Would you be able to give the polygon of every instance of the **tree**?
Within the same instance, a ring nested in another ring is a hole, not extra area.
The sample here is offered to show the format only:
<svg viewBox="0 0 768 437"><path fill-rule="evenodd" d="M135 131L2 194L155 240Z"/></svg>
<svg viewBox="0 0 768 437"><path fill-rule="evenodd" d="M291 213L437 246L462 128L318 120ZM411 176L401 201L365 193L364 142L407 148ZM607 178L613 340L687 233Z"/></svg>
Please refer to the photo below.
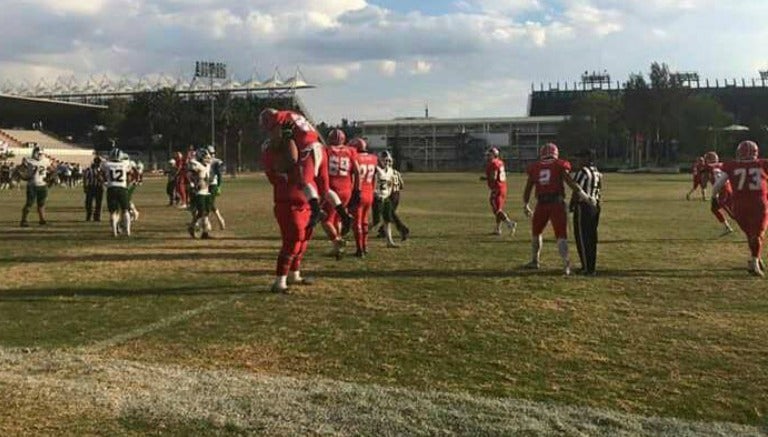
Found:
<svg viewBox="0 0 768 437"><path fill-rule="evenodd" d="M724 111L721 105L713 98L706 96L691 96L683 103L678 131L681 147L681 151L690 156L699 156L709 150L716 150L719 144L718 133L721 128L732 123L732 117Z"/></svg>
<svg viewBox="0 0 768 437"><path fill-rule="evenodd" d="M575 151L587 148L591 148L602 154L605 158L611 157L610 149L612 144L621 143L627 134L622 114L622 104L621 100L605 92L594 92L586 95L574 103L571 116L560 129L557 141L562 145L567 145L570 150Z"/></svg>

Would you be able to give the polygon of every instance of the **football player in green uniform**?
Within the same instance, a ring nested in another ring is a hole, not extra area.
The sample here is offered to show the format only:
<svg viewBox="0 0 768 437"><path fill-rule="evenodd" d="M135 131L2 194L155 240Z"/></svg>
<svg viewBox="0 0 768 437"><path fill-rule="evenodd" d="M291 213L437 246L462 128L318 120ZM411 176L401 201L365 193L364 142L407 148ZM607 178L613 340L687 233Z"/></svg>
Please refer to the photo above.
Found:
<svg viewBox="0 0 768 437"><path fill-rule="evenodd" d="M26 202L22 210L20 226L25 227L29 226L27 218L32 205L36 203L39 220L39 224L42 225L48 224L45 217L45 203L48 195L47 180L47 176L48 170L51 165L50 159L44 155L42 147L34 145L32 152L31 157L23 160L21 174L27 181Z"/></svg>

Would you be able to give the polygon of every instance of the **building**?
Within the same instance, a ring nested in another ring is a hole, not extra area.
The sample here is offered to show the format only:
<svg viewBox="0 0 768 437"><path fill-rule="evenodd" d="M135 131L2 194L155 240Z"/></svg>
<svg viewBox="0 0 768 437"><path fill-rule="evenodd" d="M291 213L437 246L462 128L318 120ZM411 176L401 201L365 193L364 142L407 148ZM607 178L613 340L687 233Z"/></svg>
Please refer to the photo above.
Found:
<svg viewBox="0 0 768 437"><path fill-rule="evenodd" d="M755 119L760 119L764 124L768 119L768 74L762 79L700 80L695 73L689 73L685 76L694 76L695 80L685 80L680 84L690 95L706 96L712 98L720 104L724 110L732 115L736 124L748 124ZM589 75L580 82L548 84L541 84L537 87L532 86L529 104L529 116L567 115L571 114L575 102L594 92L602 92L617 98L622 96L626 83L617 82L598 82L592 78L600 78L604 75Z"/></svg>
<svg viewBox="0 0 768 437"><path fill-rule="evenodd" d="M388 120L374 120L357 122L371 149L378 151L387 149L391 151L398 166L404 170L427 171L463 170L476 169L482 164L486 150L491 147L498 147L509 169L522 170L527 163L536 160L538 147L544 143L555 140L559 126L566 118L562 116L545 116L539 117L459 118L451 119L429 118L407 118Z"/></svg>

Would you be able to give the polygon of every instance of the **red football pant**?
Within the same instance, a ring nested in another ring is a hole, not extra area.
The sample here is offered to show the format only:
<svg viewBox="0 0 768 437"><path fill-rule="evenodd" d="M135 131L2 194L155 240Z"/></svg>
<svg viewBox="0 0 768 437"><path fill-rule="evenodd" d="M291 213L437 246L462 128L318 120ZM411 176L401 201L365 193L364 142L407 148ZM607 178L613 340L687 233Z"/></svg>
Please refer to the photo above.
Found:
<svg viewBox="0 0 768 437"><path fill-rule="evenodd" d="M722 195L717 199L713 198L711 202L711 211L718 221L723 224L727 218L723 215L722 211L726 212L729 216L733 218L732 205L732 199L728 196Z"/></svg>
<svg viewBox="0 0 768 437"><path fill-rule="evenodd" d="M496 216L501 210L502 212L505 205L506 197L507 194L505 189L500 191L491 191L489 201L493 212Z"/></svg>
<svg viewBox="0 0 768 437"><path fill-rule="evenodd" d="M188 182L186 177L177 177L176 182L176 190L179 195L181 204L185 205L188 203L187 192L187 184Z"/></svg>
<svg viewBox="0 0 768 437"><path fill-rule="evenodd" d="M323 223L325 229L333 229L336 233L340 229L341 219L338 214L334 205L327 201L323 203L323 209L326 215L326 218ZM336 191L334 190L340 199L344 208L348 205L351 198L351 192ZM330 240L335 240L334 235L329 235Z"/></svg>
<svg viewBox="0 0 768 437"><path fill-rule="evenodd" d="M747 237L751 253L753 257L759 257L762 251L763 240L765 231L768 227L768 203L751 201L743 202L734 202L733 208L734 218Z"/></svg>
<svg viewBox="0 0 768 437"><path fill-rule="evenodd" d="M536 236L541 235L548 222L551 221L557 239L567 239L567 215L564 202L554 202L545 204L537 203L535 208L532 220L532 235Z"/></svg>
<svg viewBox="0 0 768 437"><path fill-rule="evenodd" d="M358 251L367 251L367 244L369 229L368 216L373 204L373 198L369 199L361 199L360 203L354 213L354 231L356 243L356 247Z"/></svg>
<svg viewBox="0 0 768 437"><path fill-rule="evenodd" d="M282 244L277 260L276 272L277 276L284 276L290 271L296 271L300 270L301 263L308 247L308 243L311 238L311 231L307 232L307 226L309 222L311 211L308 205L295 206L285 203L275 204L274 213L280 229Z"/></svg>

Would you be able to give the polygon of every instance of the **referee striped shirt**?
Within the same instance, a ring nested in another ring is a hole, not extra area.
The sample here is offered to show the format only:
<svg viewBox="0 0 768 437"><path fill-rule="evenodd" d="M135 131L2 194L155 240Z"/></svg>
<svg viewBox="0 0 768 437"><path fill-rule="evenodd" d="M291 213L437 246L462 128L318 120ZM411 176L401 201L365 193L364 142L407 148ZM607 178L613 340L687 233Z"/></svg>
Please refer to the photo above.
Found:
<svg viewBox="0 0 768 437"><path fill-rule="evenodd" d="M578 170L574 177L574 181L581 187L588 196L600 201L602 182L602 175L592 163L584 166Z"/></svg>
<svg viewBox="0 0 768 437"><path fill-rule="evenodd" d="M84 186L89 188L101 185L101 181L99 176L99 171L93 167L89 167L84 170L83 175L83 182Z"/></svg>

